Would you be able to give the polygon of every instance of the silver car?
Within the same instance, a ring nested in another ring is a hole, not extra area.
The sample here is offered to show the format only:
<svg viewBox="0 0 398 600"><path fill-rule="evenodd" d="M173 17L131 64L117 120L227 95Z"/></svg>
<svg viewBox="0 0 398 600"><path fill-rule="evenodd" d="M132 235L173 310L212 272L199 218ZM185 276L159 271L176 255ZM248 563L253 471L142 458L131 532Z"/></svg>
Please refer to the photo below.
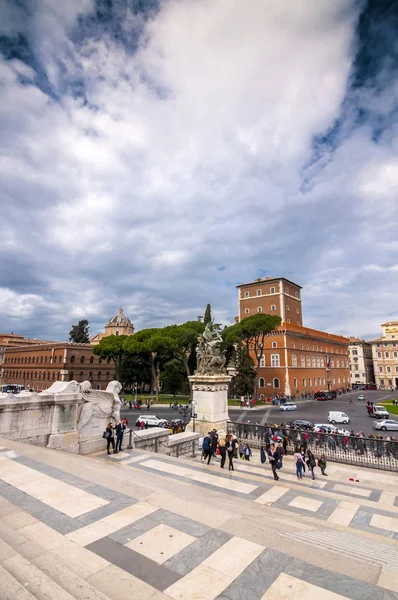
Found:
<svg viewBox="0 0 398 600"><path fill-rule="evenodd" d="M283 405L280 406L280 410L283 411L296 411L297 409L297 408L296 404L287 402Z"/></svg>
<svg viewBox="0 0 398 600"><path fill-rule="evenodd" d="M390 430L398 431L398 421L390 419L383 420L375 421L373 423L373 428L379 430L385 431Z"/></svg>

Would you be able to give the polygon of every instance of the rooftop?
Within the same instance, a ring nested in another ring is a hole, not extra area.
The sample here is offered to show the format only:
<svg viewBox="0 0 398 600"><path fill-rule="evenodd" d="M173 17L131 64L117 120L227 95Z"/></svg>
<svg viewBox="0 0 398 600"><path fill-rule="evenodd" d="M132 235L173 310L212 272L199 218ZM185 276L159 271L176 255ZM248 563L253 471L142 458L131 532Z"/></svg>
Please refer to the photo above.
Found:
<svg viewBox="0 0 398 600"><path fill-rule="evenodd" d="M246 283L242 283L236 286L238 288L251 285L257 285L263 283L268 283L275 282L284 281L301 289L302 289L302 286L284 277L267 277L263 278L257 278L254 280L250 282Z"/></svg>

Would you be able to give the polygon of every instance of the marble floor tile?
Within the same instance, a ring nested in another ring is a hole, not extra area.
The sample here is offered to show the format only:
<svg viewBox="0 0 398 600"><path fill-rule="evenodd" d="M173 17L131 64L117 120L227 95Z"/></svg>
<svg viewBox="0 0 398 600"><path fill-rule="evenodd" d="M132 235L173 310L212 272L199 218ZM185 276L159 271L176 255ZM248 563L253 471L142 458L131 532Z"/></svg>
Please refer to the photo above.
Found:
<svg viewBox="0 0 398 600"><path fill-rule="evenodd" d="M340 595L285 574L281 573L271 586L260 599L263 600L291 600L295 599L300 600L347 600L348 597Z"/></svg>
<svg viewBox="0 0 398 600"><path fill-rule="evenodd" d="M385 491L383 491L380 496L379 503L391 506L394 506L397 495L396 493Z"/></svg>
<svg viewBox="0 0 398 600"><path fill-rule="evenodd" d="M288 488L280 486L273 486L273 487L257 498L255 500L256 503L267 505L271 505L274 502L279 499L290 490Z"/></svg>
<svg viewBox="0 0 398 600"><path fill-rule="evenodd" d="M204 565L200 565L183 578L164 590L164 593L175 600L214 600L228 586L233 582L234 578L224 575L217 571Z"/></svg>
<svg viewBox="0 0 398 600"><path fill-rule="evenodd" d="M22 535L42 548L46 551L51 550L66 543L63 535L41 522L36 522L35 524L26 526L18 530Z"/></svg>
<svg viewBox="0 0 398 600"><path fill-rule="evenodd" d="M205 560L202 564L234 579L240 575L263 551L264 547L258 544L236 537L234 537L225 544Z"/></svg>
<svg viewBox="0 0 398 600"><path fill-rule="evenodd" d="M364 497L365 498L369 498L372 492L372 491L367 489L351 486L341 484L337 484L333 486L333 491L337 492L341 492L345 494L353 494Z"/></svg>
<svg viewBox="0 0 398 600"><path fill-rule="evenodd" d="M101 519L101 522L117 530L127 526L134 522L155 512L159 509L158 508L146 502L137 502L136 504L132 505Z"/></svg>
<svg viewBox="0 0 398 600"><path fill-rule="evenodd" d="M196 538L164 524L160 524L144 534L127 543L126 546L135 551L160 564L162 564L176 554L197 540Z"/></svg>
<svg viewBox="0 0 398 600"><path fill-rule="evenodd" d="M214 553L218 549L231 539L231 535L216 529L212 529L198 538L195 542L176 554L163 564L164 566L174 571L182 576L186 575Z"/></svg>
<svg viewBox="0 0 398 600"><path fill-rule="evenodd" d="M149 455L144 455L140 456L135 456L126 461L123 461L123 465L127 465L144 460L150 457L147 456Z"/></svg>
<svg viewBox="0 0 398 600"><path fill-rule="evenodd" d="M327 520L327 521L331 523L348 527L358 510L360 505L351 502L341 501L338 506L333 512Z"/></svg>
<svg viewBox="0 0 398 600"><path fill-rule="evenodd" d="M19 529L28 525L34 524L38 522L36 518L24 511L18 511L6 516L2 516L1 520L14 529ZM0 513L1 515L1 508Z"/></svg>
<svg viewBox="0 0 398 600"><path fill-rule="evenodd" d="M289 506L302 509L311 512L315 512L322 506L323 502L314 499L301 496L298 496L292 500L289 504Z"/></svg>
<svg viewBox="0 0 398 600"><path fill-rule="evenodd" d="M65 537L81 546L85 546L106 536L110 535L116 531L115 529L104 523L100 521L98 521L89 525L88 525L66 535Z"/></svg>
<svg viewBox="0 0 398 600"><path fill-rule="evenodd" d="M109 562L101 557L71 541L69 541L51 551L48 554L58 560L68 568L79 576L85 579L109 565Z"/></svg>
<svg viewBox="0 0 398 600"><path fill-rule="evenodd" d="M153 587L137 578L133 575L115 565L109 565L88 578L87 582L94 586L112 600L145 600L152 597L156 591Z"/></svg>
<svg viewBox="0 0 398 600"><path fill-rule="evenodd" d="M0 478L10 485L68 516L73 518L95 509L108 503L108 501L93 495L48 476L14 461L10 462L12 464L5 464L5 468L1 468Z"/></svg>
<svg viewBox="0 0 398 600"><path fill-rule="evenodd" d="M377 582L377 585L397 593L398 589L398 571L393 571L387 568L383 568Z"/></svg>
<svg viewBox="0 0 398 600"><path fill-rule="evenodd" d="M398 519L392 517L376 514L372 516L370 522L370 526L373 527L396 533L398 533Z"/></svg>

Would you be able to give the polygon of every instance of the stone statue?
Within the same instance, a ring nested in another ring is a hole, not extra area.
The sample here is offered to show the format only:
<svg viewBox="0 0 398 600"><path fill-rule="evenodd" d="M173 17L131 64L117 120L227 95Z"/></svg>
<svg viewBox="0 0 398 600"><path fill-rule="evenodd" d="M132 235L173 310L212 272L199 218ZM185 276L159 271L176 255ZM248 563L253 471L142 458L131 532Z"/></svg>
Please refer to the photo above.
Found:
<svg viewBox="0 0 398 600"><path fill-rule="evenodd" d="M107 385L106 392L113 394L114 401L113 406L112 416L117 424L121 421L120 413L121 405L121 401L118 394L122 391L122 386L120 382L113 380Z"/></svg>
<svg viewBox="0 0 398 600"><path fill-rule="evenodd" d="M196 349L197 355L197 367L196 374L225 373L225 364L226 360L224 354L221 350L222 339L219 332L215 330L212 323L208 323L202 335L198 339L198 344Z"/></svg>

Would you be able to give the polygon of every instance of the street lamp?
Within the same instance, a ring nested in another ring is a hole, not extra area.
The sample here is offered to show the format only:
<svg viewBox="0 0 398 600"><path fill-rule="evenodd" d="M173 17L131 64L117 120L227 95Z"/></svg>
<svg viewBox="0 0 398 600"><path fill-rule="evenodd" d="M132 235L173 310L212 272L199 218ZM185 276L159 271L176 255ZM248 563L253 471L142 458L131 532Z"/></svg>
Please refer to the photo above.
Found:
<svg viewBox="0 0 398 600"><path fill-rule="evenodd" d="M137 404L137 387L138 385L136 381L135 386L135 407Z"/></svg>
<svg viewBox="0 0 398 600"><path fill-rule="evenodd" d="M179 412L183 418L184 431L185 429L185 421L190 411L190 406L188 405L183 405L179 408Z"/></svg>

